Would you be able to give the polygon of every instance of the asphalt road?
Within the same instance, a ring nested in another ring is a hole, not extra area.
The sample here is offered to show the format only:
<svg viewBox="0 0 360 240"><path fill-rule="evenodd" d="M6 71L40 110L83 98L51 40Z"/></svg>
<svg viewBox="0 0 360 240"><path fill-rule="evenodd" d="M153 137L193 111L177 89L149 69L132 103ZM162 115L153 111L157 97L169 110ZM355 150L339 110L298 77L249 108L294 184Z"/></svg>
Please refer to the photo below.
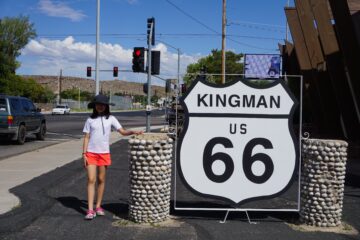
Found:
<svg viewBox="0 0 360 240"><path fill-rule="evenodd" d="M120 220L127 219L128 211L129 185L128 145L126 140L122 140L111 146L113 165L107 169L106 188L103 204L106 213L105 217L98 217L92 221L87 221L83 219L87 206L86 197L86 186L87 176L79 159L64 166L9 190L21 199L21 206L7 213L0 216L0 239L9 240L35 239L40 240L81 239L124 239L149 240L153 239L200 240L246 239L257 240L301 240L305 239L318 240L358 240L360 235L349 235L327 232L305 232L293 229L289 224L296 222L298 218L297 213L285 212L250 212L250 217L255 224L248 224L245 212L231 212L225 224L219 222L225 217L225 211L216 212L204 211L178 211L173 208L173 196L171 203L171 213L173 221L165 225L155 225L146 226L139 224L126 224ZM347 176L344 198L343 220L355 228L360 230L360 194L359 175L354 175L352 180ZM180 181L177 190L177 197L181 198L188 204L209 207L209 203L191 194ZM224 205L220 201L218 207Z"/></svg>
<svg viewBox="0 0 360 240"><path fill-rule="evenodd" d="M8 157L35 150L61 142L76 138L81 138L83 135L82 130L89 113L73 113L69 115L45 115L47 123L47 132L46 139L43 141L36 140L35 136L29 136L24 145L17 145L9 141L0 141L0 160ZM112 114L117 118L124 128L141 127L146 126L146 115L145 111L129 111L127 112L113 112ZM151 125L161 125L165 123L165 118L164 111L154 110L151 115Z"/></svg>

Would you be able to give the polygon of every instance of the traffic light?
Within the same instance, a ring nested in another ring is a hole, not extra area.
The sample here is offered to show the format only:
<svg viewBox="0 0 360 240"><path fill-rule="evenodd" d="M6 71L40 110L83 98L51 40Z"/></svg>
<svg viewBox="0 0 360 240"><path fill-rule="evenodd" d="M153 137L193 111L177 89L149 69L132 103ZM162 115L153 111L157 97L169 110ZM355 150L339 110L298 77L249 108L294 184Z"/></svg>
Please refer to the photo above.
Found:
<svg viewBox="0 0 360 240"><path fill-rule="evenodd" d="M181 84L181 93L184 94L186 92L187 88L186 89L186 84Z"/></svg>
<svg viewBox="0 0 360 240"><path fill-rule="evenodd" d="M118 67L113 67L113 77L118 77Z"/></svg>
<svg viewBox="0 0 360 240"><path fill-rule="evenodd" d="M132 64L133 62L132 68L133 72L144 72L144 54L145 48L141 47L135 47L133 50L133 57Z"/></svg>
<svg viewBox="0 0 360 240"><path fill-rule="evenodd" d="M154 75L159 75L160 73L160 51L151 51L151 74Z"/></svg>
<svg viewBox="0 0 360 240"><path fill-rule="evenodd" d="M147 21L147 42L149 46L150 44L150 33L151 35L151 45L155 45L155 18L151 17L153 18L148 18Z"/></svg>
<svg viewBox="0 0 360 240"><path fill-rule="evenodd" d="M87 68L87 77L91 77L92 73L92 69L89 65Z"/></svg>
<svg viewBox="0 0 360 240"><path fill-rule="evenodd" d="M143 85L143 91L146 95L148 92L148 85L149 84L145 83Z"/></svg>
<svg viewBox="0 0 360 240"><path fill-rule="evenodd" d="M165 92L167 93L171 92L171 79L167 79L166 81L165 88Z"/></svg>

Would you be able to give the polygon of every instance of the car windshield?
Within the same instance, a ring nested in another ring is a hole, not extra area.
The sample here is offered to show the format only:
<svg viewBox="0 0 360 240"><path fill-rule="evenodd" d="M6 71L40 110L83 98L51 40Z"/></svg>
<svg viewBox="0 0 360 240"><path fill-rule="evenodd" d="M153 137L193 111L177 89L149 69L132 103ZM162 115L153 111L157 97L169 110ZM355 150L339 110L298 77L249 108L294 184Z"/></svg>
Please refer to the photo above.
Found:
<svg viewBox="0 0 360 240"><path fill-rule="evenodd" d="M6 99L2 98L0 98L0 115L7 115L8 113L6 101Z"/></svg>
<svg viewBox="0 0 360 240"><path fill-rule="evenodd" d="M66 108L66 106L63 106L60 105L56 106L56 108Z"/></svg>

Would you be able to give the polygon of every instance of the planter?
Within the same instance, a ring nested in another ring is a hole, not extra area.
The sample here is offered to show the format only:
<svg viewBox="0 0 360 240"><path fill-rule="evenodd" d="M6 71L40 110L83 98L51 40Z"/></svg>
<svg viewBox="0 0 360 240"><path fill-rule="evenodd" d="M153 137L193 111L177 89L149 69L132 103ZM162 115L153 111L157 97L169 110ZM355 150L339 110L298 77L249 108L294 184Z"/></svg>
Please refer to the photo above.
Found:
<svg viewBox="0 0 360 240"><path fill-rule="evenodd" d="M305 139L302 144L302 159L301 188L301 197L300 220L307 225L322 227L334 227L341 224L345 176L347 155L347 148L348 144L344 141L336 140Z"/></svg>
<svg viewBox="0 0 360 240"><path fill-rule="evenodd" d="M129 211L129 219L138 223L152 223L164 221L168 218L170 210L171 178L172 155L173 145L173 139L169 138L167 134L159 133L145 133L145 134L134 136L129 140L130 148L130 188Z"/></svg>

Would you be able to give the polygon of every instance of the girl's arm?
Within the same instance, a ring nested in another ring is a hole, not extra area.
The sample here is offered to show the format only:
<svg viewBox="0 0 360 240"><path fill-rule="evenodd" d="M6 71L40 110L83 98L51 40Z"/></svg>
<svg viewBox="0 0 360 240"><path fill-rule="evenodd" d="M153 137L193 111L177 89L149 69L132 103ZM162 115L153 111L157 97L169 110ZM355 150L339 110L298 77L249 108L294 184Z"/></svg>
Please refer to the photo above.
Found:
<svg viewBox="0 0 360 240"><path fill-rule="evenodd" d="M88 166L87 165L87 159L85 155L87 151L89 141L90 135L89 133L85 133L83 144L83 147L82 156L84 160L84 167Z"/></svg>
<svg viewBox="0 0 360 240"><path fill-rule="evenodd" d="M134 134L138 135L143 133L145 131L140 130L142 131L129 130L123 129L125 128L120 128L118 131L121 135L126 136L132 135Z"/></svg>

